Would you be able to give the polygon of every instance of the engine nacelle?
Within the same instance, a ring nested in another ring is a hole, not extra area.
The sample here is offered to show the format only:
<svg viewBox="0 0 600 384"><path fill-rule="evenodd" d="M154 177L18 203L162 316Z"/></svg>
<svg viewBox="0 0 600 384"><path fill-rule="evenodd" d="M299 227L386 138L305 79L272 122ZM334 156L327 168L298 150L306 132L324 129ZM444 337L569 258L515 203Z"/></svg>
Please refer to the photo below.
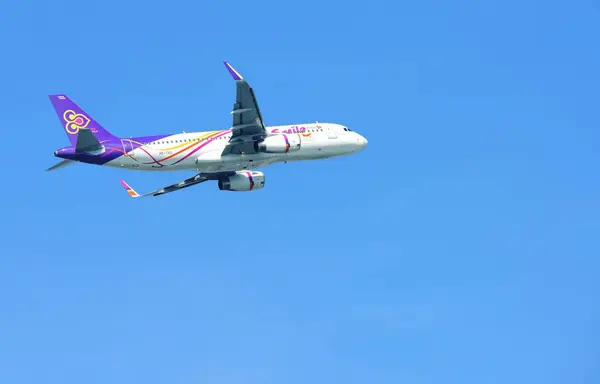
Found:
<svg viewBox="0 0 600 384"><path fill-rule="evenodd" d="M255 144L255 148L256 152L275 153L283 153L294 152L300 150L301 146L301 140L299 134L277 134L270 136L266 137L263 141Z"/></svg>
<svg viewBox="0 0 600 384"><path fill-rule="evenodd" d="M263 172L251 171L237 171L235 175L223 177L218 180L218 186L220 190L231 191L251 191L261 189L264 187L265 179Z"/></svg>

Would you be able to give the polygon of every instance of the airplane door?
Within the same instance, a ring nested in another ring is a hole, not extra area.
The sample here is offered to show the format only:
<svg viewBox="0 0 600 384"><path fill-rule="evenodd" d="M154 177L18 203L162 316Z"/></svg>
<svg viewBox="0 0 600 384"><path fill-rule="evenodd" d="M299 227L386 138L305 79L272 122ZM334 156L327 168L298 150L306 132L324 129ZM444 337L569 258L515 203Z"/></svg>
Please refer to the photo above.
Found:
<svg viewBox="0 0 600 384"><path fill-rule="evenodd" d="M337 133L335 127L331 126L328 126L327 131L328 129L328 137L329 139L333 139L337 138Z"/></svg>

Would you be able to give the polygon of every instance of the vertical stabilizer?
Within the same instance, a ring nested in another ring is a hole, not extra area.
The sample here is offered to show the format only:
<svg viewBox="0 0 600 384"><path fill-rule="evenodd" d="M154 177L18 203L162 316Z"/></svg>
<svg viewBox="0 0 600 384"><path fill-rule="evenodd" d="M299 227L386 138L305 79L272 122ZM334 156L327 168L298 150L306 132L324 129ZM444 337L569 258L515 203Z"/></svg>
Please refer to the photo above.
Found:
<svg viewBox="0 0 600 384"><path fill-rule="evenodd" d="M100 142L112 139L118 139L106 130L89 115L78 106L65 95L50 95L49 97L65 131L70 141L72 146L76 146L78 134L80 129L85 128L89 129Z"/></svg>

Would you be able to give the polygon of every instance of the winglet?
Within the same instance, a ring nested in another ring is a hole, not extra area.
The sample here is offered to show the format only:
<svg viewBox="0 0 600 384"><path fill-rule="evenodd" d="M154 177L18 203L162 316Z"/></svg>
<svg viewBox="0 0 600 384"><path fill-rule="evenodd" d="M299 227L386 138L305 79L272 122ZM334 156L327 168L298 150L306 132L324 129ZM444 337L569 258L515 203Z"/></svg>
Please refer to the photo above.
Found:
<svg viewBox="0 0 600 384"><path fill-rule="evenodd" d="M131 188L124 180L120 180L121 183L131 197L140 197L140 195Z"/></svg>
<svg viewBox="0 0 600 384"><path fill-rule="evenodd" d="M238 81L243 80L243 77L227 62L225 61L223 62L229 72L233 78L234 80Z"/></svg>

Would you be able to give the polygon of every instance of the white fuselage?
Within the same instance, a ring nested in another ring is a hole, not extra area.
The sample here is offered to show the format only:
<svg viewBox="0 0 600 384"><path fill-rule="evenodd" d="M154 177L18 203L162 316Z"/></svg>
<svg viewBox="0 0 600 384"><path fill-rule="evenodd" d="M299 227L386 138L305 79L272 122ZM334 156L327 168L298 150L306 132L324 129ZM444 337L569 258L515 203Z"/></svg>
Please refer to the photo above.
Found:
<svg viewBox="0 0 600 384"><path fill-rule="evenodd" d="M107 166L136 170L159 171L192 170L209 173L213 172L234 171L258 168L281 162L322 159L346 155L360 151L367 145L367 141L360 135L341 125L325 123L308 124L289 126L276 126L266 128L269 135L284 133L289 136L297 135L301 144L298 150L285 153L273 153L235 154L221 155L224 149L228 145L232 130L185 133L171 135L143 145L105 164Z"/></svg>

